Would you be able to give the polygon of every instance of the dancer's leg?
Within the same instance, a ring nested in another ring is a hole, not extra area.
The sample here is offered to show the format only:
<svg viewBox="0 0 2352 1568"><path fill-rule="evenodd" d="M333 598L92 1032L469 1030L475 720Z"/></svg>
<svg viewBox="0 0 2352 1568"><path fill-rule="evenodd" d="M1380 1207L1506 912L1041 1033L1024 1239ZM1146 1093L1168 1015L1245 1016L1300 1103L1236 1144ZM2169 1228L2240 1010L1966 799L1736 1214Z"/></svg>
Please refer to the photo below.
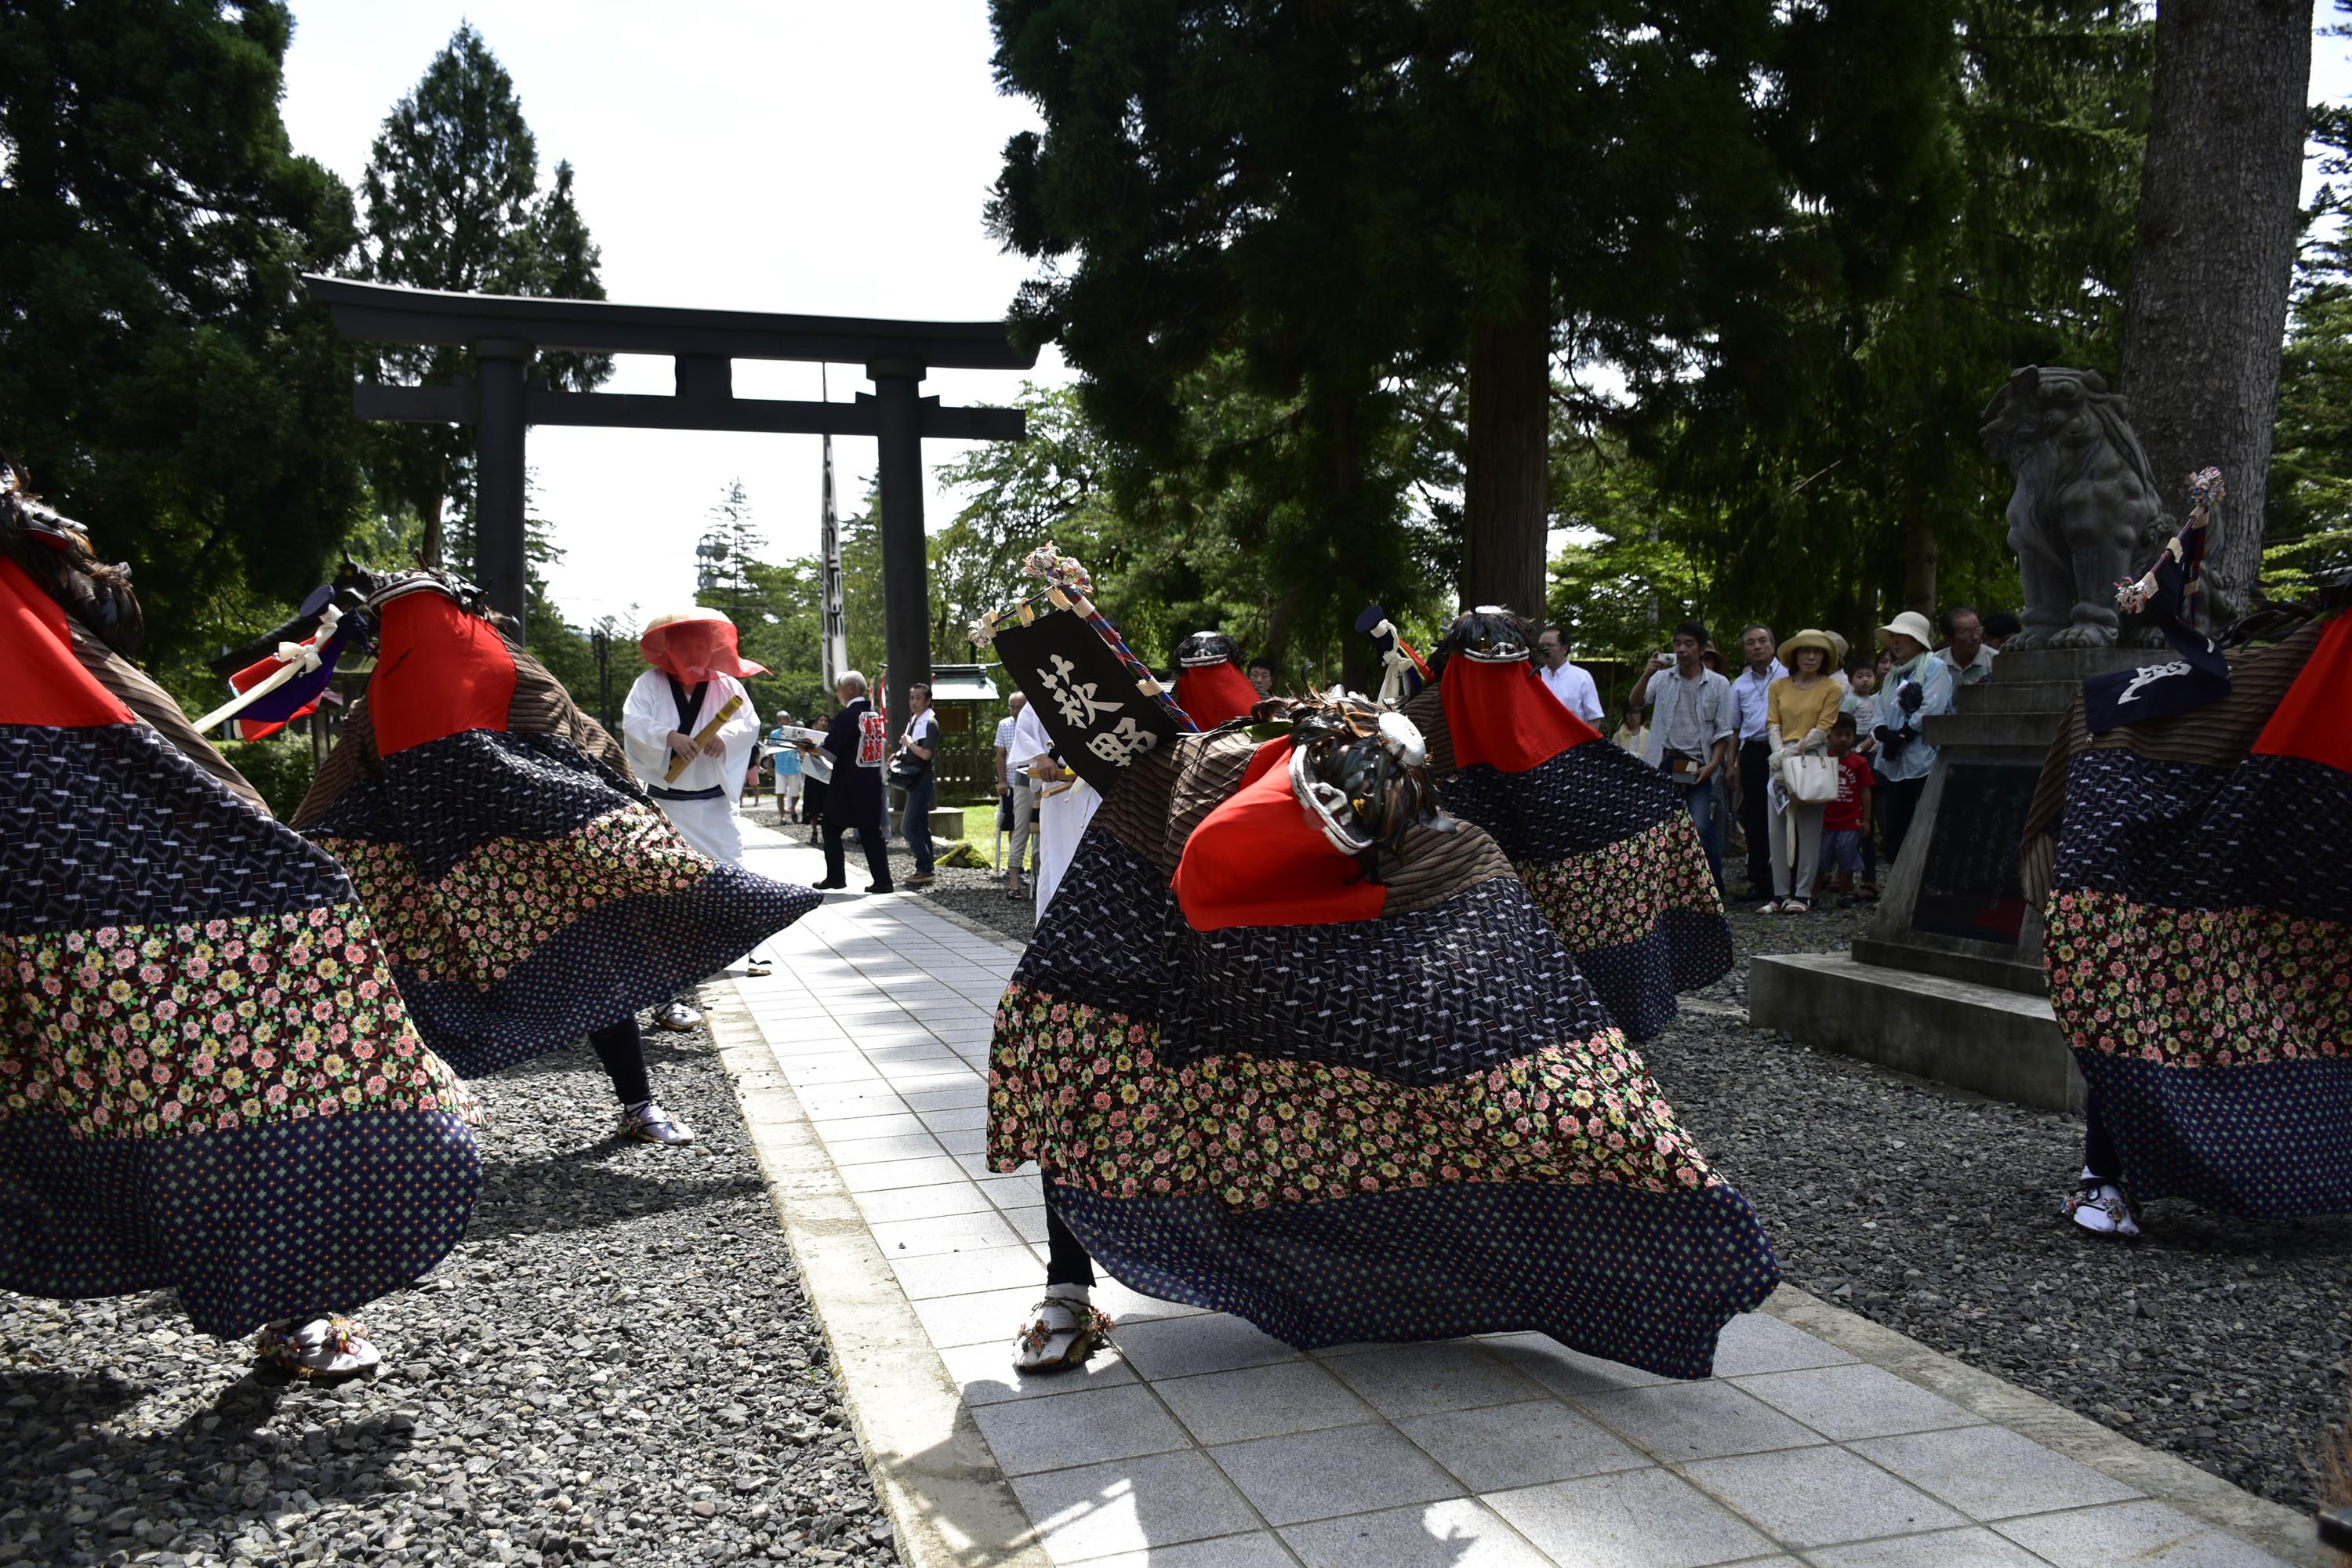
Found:
<svg viewBox="0 0 2352 1568"><path fill-rule="evenodd" d="M692 1131L653 1102L639 1027L634 1013L623 1019L591 1033L590 1043L605 1069L623 1108L620 1131L624 1136L638 1141L682 1146L695 1142Z"/></svg>

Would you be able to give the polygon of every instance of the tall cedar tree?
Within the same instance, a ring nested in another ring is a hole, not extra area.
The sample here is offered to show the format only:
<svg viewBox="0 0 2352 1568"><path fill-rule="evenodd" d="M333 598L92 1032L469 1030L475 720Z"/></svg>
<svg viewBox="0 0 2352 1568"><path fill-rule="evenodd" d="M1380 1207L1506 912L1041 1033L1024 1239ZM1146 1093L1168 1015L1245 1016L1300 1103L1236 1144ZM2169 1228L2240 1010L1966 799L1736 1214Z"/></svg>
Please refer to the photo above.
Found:
<svg viewBox="0 0 2352 1568"><path fill-rule="evenodd" d="M537 146L509 75L470 23L463 25L383 121L363 176L364 231L358 274L378 281L436 289L603 300L599 252L576 206L572 165L559 162L551 188L541 191ZM387 425L372 433L370 467L381 501L413 507L424 524L424 556L436 565L443 556L444 512L451 499L470 493L473 433L463 426ZM376 349L377 373L390 380L419 384L444 382L472 372L470 351L446 347ZM570 390L591 390L612 374L609 356L543 353L533 373Z"/></svg>
<svg viewBox="0 0 2352 1568"><path fill-rule="evenodd" d="M1713 582L1710 621L1839 627L1862 643L1891 614L1975 600L1985 609L2017 607L2020 588L2001 513L2011 481L1977 442L1981 409L2016 366L2036 363L2115 371L2148 104L2151 30L2137 0L1965 0L1958 33L1951 216L1918 246L1899 285L1883 300L1826 295L1758 336L1740 375L1695 379L1651 399L1629 432L1644 476L1631 482L1636 510L1602 531L1635 542L1655 523ZM1645 482L1663 492L1663 507L1640 496ZM1605 468L1612 444L1592 447Z"/></svg>
<svg viewBox="0 0 2352 1568"><path fill-rule="evenodd" d="M2229 492L2210 555L2207 614L2223 625L2242 611L2259 582L2266 488L2273 439L2283 344L2297 240L2313 25L2313 0L2159 0L2157 9L2154 100L2143 174L2120 371L2137 431L2169 510L2185 513L2187 475L2210 464L2222 468Z"/></svg>
<svg viewBox="0 0 2352 1568"><path fill-rule="evenodd" d="M0 437L58 505L90 524L100 551L131 561L147 612L152 662L192 696L214 686L194 660L252 632L251 599L295 599L316 583L362 500L356 430L348 415L350 368L328 321L303 300L299 274L339 264L354 241L350 192L313 161L292 155L278 107L291 20L286 5L256 0L227 9L209 0L154 0L105 6L28 0L0 8Z"/></svg>
<svg viewBox="0 0 2352 1568"><path fill-rule="evenodd" d="M2305 217L2306 237L2299 263L2292 325L2284 354L2264 521L2263 587L2273 597L2297 598L2308 592L2317 578L2352 570L2352 188L2342 183L2352 172L2352 107L2330 103L2316 111L2314 140L2321 149L2322 184Z"/></svg>
<svg viewBox="0 0 2352 1568"><path fill-rule="evenodd" d="M1462 595L1534 609L1542 597L1550 357L1559 343L1622 365L1639 391L1690 378L1759 376L1783 349L1784 298L1882 292L1900 277L1903 248L1929 219L1952 36L1949 5L1601 0L994 0L999 83L1034 100L1047 129L1010 142L990 218L1010 247L1045 265L1014 306L1025 331L1056 340L1087 380L1087 406L1117 440L1165 458L1178 455L1181 379L1219 351L1236 351L1261 395L1298 401L1299 463L1289 493L1348 562L1396 522L1398 486L1366 486L1367 455L1407 422L1388 392L1413 373L1468 380Z"/></svg>

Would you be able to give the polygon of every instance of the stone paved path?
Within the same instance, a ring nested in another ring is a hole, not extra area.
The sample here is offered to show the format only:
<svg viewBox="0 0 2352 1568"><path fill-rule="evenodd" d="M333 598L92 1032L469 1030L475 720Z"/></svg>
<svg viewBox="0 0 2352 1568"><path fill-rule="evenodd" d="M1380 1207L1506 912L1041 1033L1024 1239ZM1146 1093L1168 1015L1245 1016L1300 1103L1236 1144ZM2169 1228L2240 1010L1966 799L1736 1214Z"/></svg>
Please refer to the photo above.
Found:
<svg viewBox="0 0 2352 1568"><path fill-rule="evenodd" d="M860 1315L910 1312L935 1366L892 1363L905 1382L944 1372L1030 1528L1023 1560L1092 1565L1520 1568L1693 1568L1717 1563L2096 1568L2126 1563L2179 1568L2257 1568L2281 1560L2096 1468L1769 1313L1743 1316L1725 1332L1715 1380L1680 1384L1569 1352L1539 1334L1298 1354L1239 1321L1106 1286L1095 1299L1118 1320L1118 1346L1083 1372L1024 1380L1010 1370L1009 1340L1042 1287L1045 1213L1034 1171L997 1176L983 1166L984 1075L992 1005L1014 959L1008 949L908 900L837 895L783 937L777 973L734 984L861 1224L902 1298L830 1304L814 1268L810 1287L832 1335L864 1334ZM805 882L822 875L815 852L756 832L751 866ZM894 1397L888 1377L863 1390L849 1365L850 1403ZM901 1553L925 1561L903 1530Z"/></svg>

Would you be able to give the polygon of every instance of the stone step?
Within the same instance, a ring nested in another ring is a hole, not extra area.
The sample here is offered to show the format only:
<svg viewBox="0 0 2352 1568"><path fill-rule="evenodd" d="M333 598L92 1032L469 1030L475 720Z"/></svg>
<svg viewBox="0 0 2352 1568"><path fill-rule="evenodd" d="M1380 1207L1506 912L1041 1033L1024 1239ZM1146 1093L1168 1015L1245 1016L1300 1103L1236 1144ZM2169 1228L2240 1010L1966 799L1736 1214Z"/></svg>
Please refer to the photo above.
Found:
<svg viewBox="0 0 2352 1568"><path fill-rule="evenodd" d="M1782 1031L1805 1045L1834 1051L2015 1103L2079 1113L2084 1104L2084 1083L2046 999L1941 976L1865 964L1843 952L1760 955L1751 961L1748 980L1751 1026Z"/></svg>

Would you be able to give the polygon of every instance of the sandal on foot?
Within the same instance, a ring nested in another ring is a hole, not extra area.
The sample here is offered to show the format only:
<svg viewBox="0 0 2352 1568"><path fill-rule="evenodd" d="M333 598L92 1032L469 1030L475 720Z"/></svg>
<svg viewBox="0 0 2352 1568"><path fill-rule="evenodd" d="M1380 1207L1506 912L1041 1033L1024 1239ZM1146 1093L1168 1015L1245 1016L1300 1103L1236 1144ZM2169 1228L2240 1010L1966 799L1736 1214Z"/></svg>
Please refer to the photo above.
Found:
<svg viewBox="0 0 2352 1568"><path fill-rule="evenodd" d="M1038 1302L1014 1341L1014 1367L1021 1372L1039 1372L1083 1366L1097 1350L1108 1343L1112 1320L1081 1297L1049 1296Z"/></svg>
<svg viewBox="0 0 2352 1568"><path fill-rule="evenodd" d="M692 1130L656 1104L649 1101L624 1108L617 1131L625 1139L673 1146L690 1146L696 1140Z"/></svg>
<svg viewBox="0 0 2352 1568"><path fill-rule="evenodd" d="M2095 1235L2136 1240L2141 1234L2129 1202L2118 1184L2085 1173L2076 1192L2065 1198L2063 1211L2077 1226Z"/></svg>
<svg viewBox="0 0 2352 1568"><path fill-rule="evenodd" d="M303 1380L333 1383L375 1375L382 1358L358 1321L335 1314L296 1325L290 1319L267 1324L256 1333L255 1347L259 1363Z"/></svg>

